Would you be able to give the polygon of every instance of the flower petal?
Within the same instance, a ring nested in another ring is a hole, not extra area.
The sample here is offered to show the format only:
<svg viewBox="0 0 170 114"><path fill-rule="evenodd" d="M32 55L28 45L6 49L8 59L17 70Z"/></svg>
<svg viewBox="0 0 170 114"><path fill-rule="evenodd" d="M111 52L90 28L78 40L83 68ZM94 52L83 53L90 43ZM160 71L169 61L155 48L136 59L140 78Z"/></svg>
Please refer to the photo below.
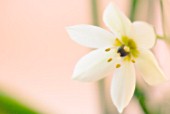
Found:
<svg viewBox="0 0 170 114"><path fill-rule="evenodd" d="M90 25L75 25L77 26L72 26L67 28L67 30L71 38L78 43L85 46L93 48L100 48L108 46L112 46L114 42L115 38L115 36L111 33L99 27Z"/></svg>
<svg viewBox="0 0 170 114"><path fill-rule="evenodd" d="M147 51L145 50L146 51L141 51L139 57L136 62L136 66L140 73L143 77L146 82L151 85L154 85L159 84L165 81L166 81L165 75L159 66L156 60L156 59L152 53L152 51L151 53L148 49Z"/></svg>
<svg viewBox="0 0 170 114"><path fill-rule="evenodd" d="M83 81L95 81L100 79L104 77L109 73L114 70L114 64L116 60L116 58L112 58L112 61L108 62L108 59L112 57L114 57L113 53L105 52L105 50L103 49L98 49L96 50L95 50L91 52L78 61L78 62L75 68L73 75L73 79Z"/></svg>
<svg viewBox="0 0 170 114"><path fill-rule="evenodd" d="M104 13L103 18L104 22L109 29L114 33L117 34L118 37L125 36L129 36L129 35L131 32L132 24L128 18L121 12L112 4L109 4L105 10Z"/></svg>
<svg viewBox="0 0 170 114"><path fill-rule="evenodd" d="M136 34L135 35L135 40L139 48L142 48L149 49L153 47L155 43L156 38L154 30L154 28L150 25L144 22L136 21L138 22L134 22L133 24L134 30Z"/></svg>
<svg viewBox="0 0 170 114"><path fill-rule="evenodd" d="M117 107L119 112L121 113L123 110L129 103L133 95L135 88L136 79L135 76L135 72L134 65L131 63L125 63L124 65L119 68L115 70L113 77L111 89L111 95L113 102L116 106Z"/></svg>

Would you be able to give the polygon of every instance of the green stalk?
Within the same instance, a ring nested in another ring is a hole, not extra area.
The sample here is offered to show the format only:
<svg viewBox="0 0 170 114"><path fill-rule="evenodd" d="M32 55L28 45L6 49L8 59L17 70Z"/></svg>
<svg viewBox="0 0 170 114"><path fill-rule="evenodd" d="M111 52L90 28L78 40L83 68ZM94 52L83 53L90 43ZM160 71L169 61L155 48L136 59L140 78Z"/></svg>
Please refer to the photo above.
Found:
<svg viewBox="0 0 170 114"><path fill-rule="evenodd" d="M98 1L100 0L91 0L91 10L92 14L91 12L92 18L92 23L97 26L99 26L100 23L99 22L98 9L98 3L99 5Z"/></svg>
<svg viewBox="0 0 170 114"><path fill-rule="evenodd" d="M131 0L131 4L130 15L129 17L132 22L135 20L136 13L138 2L138 0Z"/></svg>
<svg viewBox="0 0 170 114"><path fill-rule="evenodd" d="M141 108L145 114L151 114L149 111L148 107L147 109L146 100L146 96L143 90L138 86L136 86L134 95L138 100L141 107ZM134 21L136 16L136 12L137 6L139 1L137 0L132 0L131 5L130 16L130 20L133 21Z"/></svg>
<svg viewBox="0 0 170 114"><path fill-rule="evenodd" d="M33 110L30 108L24 105L16 100L5 94L1 92L0 93L0 114L39 114L37 111Z"/></svg>
<svg viewBox="0 0 170 114"><path fill-rule="evenodd" d="M164 11L163 4L163 0L160 0L161 15L162 24L163 36L163 37L167 37L165 33L165 23L164 19L165 21L164 16Z"/></svg>
<svg viewBox="0 0 170 114"><path fill-rule="evenodd" d="M106 99L105 92L105 80L103 79L97 82L99 91L99 93L100 105L102 113L100 114L110 114L108 109L106 100L105 97Z"/></svg>
<svg viewBox="0 0 170 114"><path fill-rule="evenodd" d="M97 83L99 94L98 92L99 95L100 105L102 113L100 114L109 114L108 108L107 107L107 103L105 99L106 98L105 93L105 80L103 79L97 82ZM99 2L98 4L99 0L91 0L91 7L92 17L92 21L93 25L99 26L100 25L98 13L98 8Z"/></svg>
<svg viewBox="0 0 170 114"><path fill-rule="evenodd" d="M146 96L144 92L141 88L138 87L140 86L136 86L134 96L137 98L142 110L143 110L144 114L153 114L151 113L150 113L148 107L147 109L146 100Z"/></svg>

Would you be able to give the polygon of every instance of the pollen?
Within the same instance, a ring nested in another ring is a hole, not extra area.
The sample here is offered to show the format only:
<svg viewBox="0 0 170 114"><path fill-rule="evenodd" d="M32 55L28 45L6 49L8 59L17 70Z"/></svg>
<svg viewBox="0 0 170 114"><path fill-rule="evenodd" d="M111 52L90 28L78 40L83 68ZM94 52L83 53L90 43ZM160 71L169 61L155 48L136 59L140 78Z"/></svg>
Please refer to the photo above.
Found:
<svg viewBox="0 0 170 114"><path fill-rule="evenodd" d="M112 49L110 48L105 49L106 52L108 52Z"/></svg>
<svg viewBox="0 0 170 114"><path fill-rule="evenodd" d="M131 61L134 63L135 63L135 60L132 59Z"/></svg>
<svg viewBox="0 0 170 114"><path fill-rule="evenodd" d="M117 38L115 40L115 46L121 46L122 45L121 41Z"/></svg>
<svg viewBox="0 0 170 114"><path fill-rule="evenodd" d="M122 66L120 64L116 64L116 68L118 68Z"/></svg>
<svg viewBox="0 0 170 114"><path fill-rule="evenodd" d="M106 61L109 62L113 61L112 60L112 58L110 58Z"/></svg>
<svg viewBox="0 0 170 114"><path fill-rule="evenodd" d="M130 52L130 48L128 46L124 46L124 50L127 52Z"/></svg>

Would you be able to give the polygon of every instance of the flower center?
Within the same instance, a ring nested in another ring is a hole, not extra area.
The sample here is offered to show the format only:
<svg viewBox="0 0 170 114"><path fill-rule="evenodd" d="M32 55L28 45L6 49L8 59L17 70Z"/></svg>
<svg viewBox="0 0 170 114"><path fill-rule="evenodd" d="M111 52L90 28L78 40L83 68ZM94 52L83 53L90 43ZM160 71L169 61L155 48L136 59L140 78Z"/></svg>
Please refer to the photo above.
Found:
<svg viewBox="0 0 170 114"><path fill-rule="evenodd" d="M121 57L124 57L128 55L129 53L128 49L130 49L126 46L122 45L122 46L118 48L117 53L119 53Z"/></svg>
<svg viewBox="0 0 170 114"><path fill-rule="evenodd" d="M132 61L133 60L134 62L134 59L138 57L139 53L138 49L137 48L136 44L133 39L130 38L126 36L122 36L122 38L120 39L116 39L115 42L114 46L117 47L118 47L117 52L117 53L121 55L119 56L125 59L123 60L127 60Z"/></svg>
<svg viewBox="0 0 170 114"><path fill-rule="evenodd" d="M130 62L135 63L135 60L138 56L139 55L139 51L136 44L134 40L126 36L122 36L122 38L120 39L116 38L118 39L115 39L115 43L112 45L114 46L106 49L104 50L107 52L109 52L113 49L117 49L113 52L115 53L115 52L117 53L119 57L121 57L123 61L127 61ZM114 59L111 57L107 59L107 62L110 62ZM121 64L119 63L117 64L116 64L115 68L117 68L121 67Z"/></svg>

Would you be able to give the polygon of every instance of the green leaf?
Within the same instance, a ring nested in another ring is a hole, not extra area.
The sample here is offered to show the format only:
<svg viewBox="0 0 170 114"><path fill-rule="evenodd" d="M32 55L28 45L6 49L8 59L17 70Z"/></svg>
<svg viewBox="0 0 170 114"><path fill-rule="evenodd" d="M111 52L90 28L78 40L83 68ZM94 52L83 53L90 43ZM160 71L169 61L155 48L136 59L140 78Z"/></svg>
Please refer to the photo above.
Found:
<svg viewBox="0 0 170 114"><path fill-rule="evenodd" d="M39 114L38 112L26 106L18 101L7 95L1 92L0 93L0 114Z"/></svg>

